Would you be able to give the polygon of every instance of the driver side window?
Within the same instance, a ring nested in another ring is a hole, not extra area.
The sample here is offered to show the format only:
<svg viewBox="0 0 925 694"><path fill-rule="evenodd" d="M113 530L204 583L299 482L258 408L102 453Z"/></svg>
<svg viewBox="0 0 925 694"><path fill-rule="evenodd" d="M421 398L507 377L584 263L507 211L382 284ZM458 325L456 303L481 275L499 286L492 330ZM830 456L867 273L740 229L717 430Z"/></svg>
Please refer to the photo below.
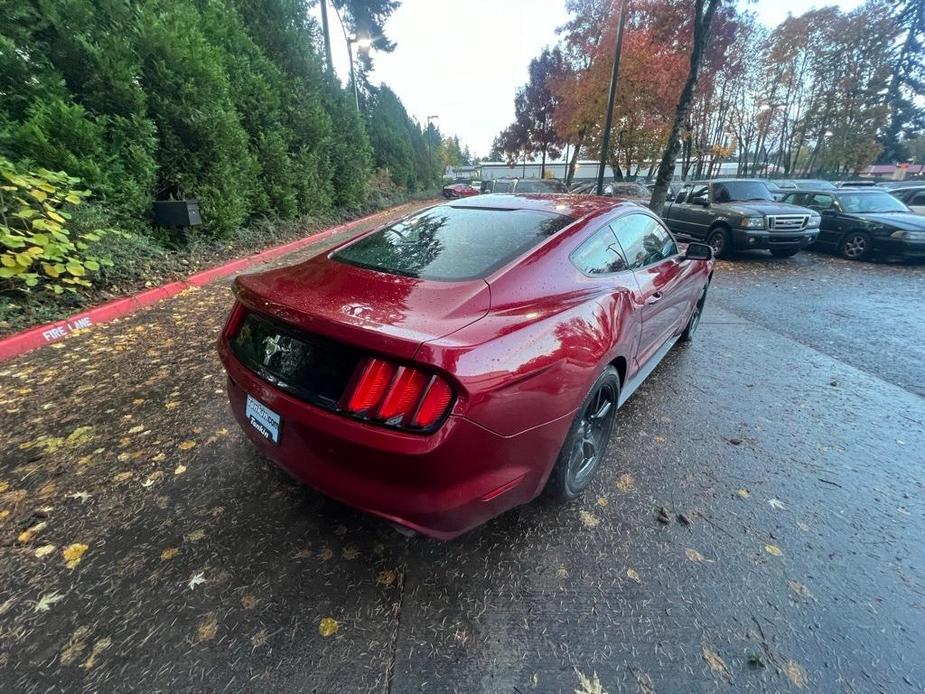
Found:
<svg viewBox="0 0 925 694"><path fill-rule="evenodd" d="M630 268L635 270L658 262L677 254L677 247L672 237L657 220L647 214L632 213L615 220L611 225L621 245Z"/></svg>

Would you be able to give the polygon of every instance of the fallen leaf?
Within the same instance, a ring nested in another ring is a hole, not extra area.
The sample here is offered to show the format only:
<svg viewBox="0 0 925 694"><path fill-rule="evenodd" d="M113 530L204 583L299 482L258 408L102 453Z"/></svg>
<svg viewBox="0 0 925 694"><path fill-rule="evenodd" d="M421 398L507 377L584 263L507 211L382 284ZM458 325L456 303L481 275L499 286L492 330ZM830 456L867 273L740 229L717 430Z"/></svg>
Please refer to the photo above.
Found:
<svg viewBox="0 0 925 694"><path fill-rule="evenodd" d="M89 493L84 491L81 491L66 495L70 499L78 500L82 503L86 502L92 495Z"/></svg>
<svg viewBox="0 0 925 694"><path fill-rule="evenodd" d="M59 660L62 665L66 666L70 665L78 660L82 654L86 646L84 639L89 634L90 630L88 626L80 626L68 640L62 649Z"/></svg>
<svg viewBox="0 0 925 694"><path fill-rule="evenodd" d="M605 497L598 497L597 502L598 506L602 507L606 507L609 503L607 498Z"/></svg>
<svg viewBox="0 0 925 694"><path fill-rule="evenodd" d="M708 663L712 670L719 673L729 680L732 680L732 675L723 659L718 654L708 647L704 646L702 650L704 660Z"/></svg>
<svg viewBox="0 0 925 694"><path fill-rule="evenodd" d="M806 586L799 582L794 580L788 581L788 585L791 591L797 596L801 598L811 598L812 596L811 592Z"/></svg>
<svg viewBox="0 0 925 694"><path fill-rule="evenodd" d="M797 523L797 524L800 529L805 532L808 532L810 529L809 525L804 522L801 521Z"/></svg>
<svg viewBox="0 0 925 694"><path fill-rule="evenodd" d="M764 548L767 553L777 557L782 556L782 552L780 548L775 545L765 544Z"/></svg>
<svg viewBox="0 0 925 694"><path fill-rule="evenodd" d="M569 575L568 568L564 565L560 565L557 570L557 576L561 578L567 578Z"/></svg>
<svg viewBox="0 0 925 694"><path fill-rule="evenodd" d="M192 576L188 583L188 588L193 591L197 585L205 584L206 580L204 577L204 573L200 572Z"/></svg>
<svg viewBox="0 0 925 694"><path fill-rule="evenodd" d="M657 519L660 523L665 524L670 524L671 520L670 513L666 507L660 507L657 513Z"/></svg>
<svg viewBox="0 0 925 694"><path fill-rule="evenodd" d="M251 595L245 595L241 597L241 603L243 608L248 610L253 609L257 606L258 600L255 596Z"/></svg>
<svg viewBox="0 0 925 694"><path fill-rule="evenodd" d="M689 548L685 548L685 553L687 557L690 561L701 563L705 561L704 557L701 553L696 550Z"/></svg>
<svg viewBox="0 0 925 694"><path fill-rule="evenodd" d="M192 531L184 536L184 540L188 542L193 543L198 542L205 538L205 533L204 529L197 529Z"/></svg>
<svg viewBox="0 0 925 694"><path fill-rule="evenodd" d="M76 567L80 562L84 554L88 548L88 545L81 543L73 543L62 549L63 558L65 559L67 568L72 569Z"/></svg>
<svg viewBox="0 0 925 694"><path fill-rule="evenodd" d="M186 466L181 464L176 467L174 471L175 476L176 475L181 475L185 473L187 469L187 467Z"/></svg>
<svg viewBox="0 0 925 694"><path fill-rule="evenodd" d="M353 560L359 557L360 553L358 547L351 545L344 548L342 552L342 557L346 560Z"/></svg>
<svg viewBox="0 0 925 694"><path fill-rule="evenodd" d="M47 526L47 522L42 521L21 532L17 537L17 542L21 544L27 544L32 538L43 530Z"/></svg>
<svg viewBox="0 0 925 694"><path fill-rule="evenodd" d="M622 492L627 492L631 491L634 487L634 480L633 476L627 473L622 473L618 478L616 485L618 489Z"/></svg>
<svg viewBox="0 0 925 694"><path fill-rule="evenodd" d="M749 490L745 488L741 488L736 491L737 495L744 499L745 499L749 498L750 494Z"/></svg>
<svg viewBox="0 0 925 694"><path fill-rule="evenodd" d="M682 525L687 526L691 526L692 522L689 516L682 512L677 514L677 519Z"/></svg>
<svg viewBox="0 0 925 694"><path fill-rule="evenodd" d="M138 425L128 430L127 434L136 434L142 432L144 429L144 425Z"/></svg>
<svg viewBox="0 0 925 694"><path fill-rule="evenodd" d="M181 403L178 401L170 401L165 404L165 408L169 410L175 409L180 406Z"/></svg>
<svg viewBox="0 0 925 694"><path fill-rule="evenodd" d="M5 481L0 481L0 493L2 493L6 492L9 488L9 484Z"/></svg>
<svg viewBox="0 0 925 694"><path fill-rule="evenodd" d="M793 660L789 660L781 667L784 673L799 689L803 689L805 687L807 680L807 676L805 670L800 664Z"/></svg>
<svg viewBox="0 0 925 694"><path fill-rule="evenodd" d="M119 482L123 482L128 480L132 478L134 474L130 471L125 471L118 474L114 476L113 481L118 483Z"/></svg>
<svg viewBox="0 0 925 694"><path fill-rule="evenodd" d="M652 679L648 674L638 670L632 669L637 685L640 694L656 694L656 690Z"/></svg>
<svg viewBox="0 0 925 694"><path fill-rule="evenodd" d="M393 570L389 570L385 569L378 572L376 579L378 584L388 586L393 585L397 577L397 572Z"/></svg>
<svg viewBox="0 0 925 694"><path fill-rule="evenodd" d="M163 477L163 472L159 470L150 474L142 484L143 488L149 488L155 484L159 480Z"/></svg>
<svg viewBox="0 0 925 694"><path fill-rule="evenodd" d="M160 555L160 559L164 561L169 560L175 557L179 552L178 548L171 547L163 550Z"/></svg>
<svg viewBox="0 0 925 694"><path fill-rule="evenodd" d="M200 622L197 628L197 641L202 642L214 639L217 633L218 626L218 622L214 613L208 613Z"/></svg>
<svg viewBox="0 0 925 694"><path fill-rule="evenodd" d="M322 561L326 561L330 560L333 556L333 551L329 548L326 547L319 551L319 557Z"/></svg>
<svg viewBox="0 0 925 694"><path fill-rule="evenodd" d="M321 636L325 637L329 637L333 635L337 632L339 625L337 621L330 617L326 617L320 620L318 629Z"/></svg>
<svg viewBox="0 0 925 694"><path fill-rule="evenodd" d="M56 548L56 546L52 544L47 544L40 547L35 550L35 555L38 559L46 556L54 552Z"/></svg>
<svg viewBox="0 0 925 694"><path fill-rule="evenodd" d="M256 649L257 648L263 646L267 642L268 638L268 633L266 628L263 628L251 637L252 648Z"/></svg>
<svg viewBox="0 0 925 694"><path fill-rule="evenodd" d="M83 663L82 667L87 670L91 669L95 666L96 661L100 654L111 646L111 639L107 637L99 640L93 645L90 655L87 660Z"/></svg>
<svg viewBox="0 0 925 694"><path fill-rule="evenodd" d="M40 612L47 612L56 603L63 599L65 596L56 592L55 592L42 596L36 604L35 611Z"/></svg>
<svg viewBox="0 0 925 694"><path fill-rule="evenodd" d="M585 526L589 528L593 528L597 527L600 523L600 519L595 516L589 512L585 510L581 510L579 513L581 521Z"/></svg>
<svg viewBox="0 0 925 694"><path fill-rule="evenodd" d="M634 569L630 568L626 571L626 576L637 583L641 584L641 579L638 573Z"/></svg>
<svg viewBox="0 0 925 694"><path fill-rule="evenodd" d="M576 672L579 682L579 688L573 691L576 694L607 694L604 690L601 682L596 672L589 678L582 673L576 668Z"/></svg>
<svg viewBox="0 0 925 694"><path fill-rule="evenodd" d="M189 440L185 440L178 445L179 449L184 451L189 450L193 448L197 445L195 441Z"/></svg>
<svg viewBox="0 0 925 694"><path fill-rule="evenodd" d="M778 499L774 498L768 500L768 504L775 510L784 510L786 506Z"/></svg>

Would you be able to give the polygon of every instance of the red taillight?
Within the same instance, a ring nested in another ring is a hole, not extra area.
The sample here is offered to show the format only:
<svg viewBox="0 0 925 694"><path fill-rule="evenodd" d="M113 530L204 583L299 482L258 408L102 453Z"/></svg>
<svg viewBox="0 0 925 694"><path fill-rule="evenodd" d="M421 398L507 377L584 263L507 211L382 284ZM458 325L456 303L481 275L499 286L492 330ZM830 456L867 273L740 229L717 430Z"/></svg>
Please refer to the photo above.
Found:
<svg viewBox="0 0 925 694"><path fill-rule="evenodd" d="M393 377L396 367L391 363L378 359L372 359L368 362L347 403L347 409L354 413L362 413L377 405L381 400Z"/></svg>
<svg viewBox="0 0 925 694"><path fill-rule="evenodd" d="M433 382L424 397L412 422L414 426L426 428L434 424L444 415L452 397L452 392L449 386L439 377L434 377Z"/></svg>
<svg viewBox="0 0 925 694"><path fill-rule="evenodd" d="M427 383L428 378L423 372L410 368L402 367L392 386L377 413L377 417L387 421L397 416L411 413L419 401L423 390Z"/></svg>
<svg viewBox="0 0 925 694"><path fill-rule="evenodd" d="M346 401L345 409L353 414L364 415L376 420L413 428L426 429L434 425L445 415L453 396L452 390L441 378L412 367L396 365L378 358L371 358L365 362L356 383Z"/></svg>

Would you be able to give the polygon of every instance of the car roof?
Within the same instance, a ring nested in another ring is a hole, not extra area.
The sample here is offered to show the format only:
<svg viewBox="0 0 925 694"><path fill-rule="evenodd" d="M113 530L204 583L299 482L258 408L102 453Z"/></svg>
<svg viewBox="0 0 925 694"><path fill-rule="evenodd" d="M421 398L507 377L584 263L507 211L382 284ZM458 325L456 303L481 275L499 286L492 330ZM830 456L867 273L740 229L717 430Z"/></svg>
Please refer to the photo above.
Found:
<svg viewBox="0 0 925 694"><path fill-rule="evenodd" d="M858 188L847 187L835 188L837 189L821 188L808 188L797 190L787 191L787 194L823 194L827 195L858 194L890 193L890 191L873 187L856 187Z"/></svg>
<svg viewBox="0 0 925 694"><path fill-rule="evenodd" d="M456 200L445 204L452 207L532 210L567 216L577 220L582 218L607 212L623 205L637 207L634 203L622 201L618 198L610 198L577 194L488 194L471 197L463 200Z"/></svg>

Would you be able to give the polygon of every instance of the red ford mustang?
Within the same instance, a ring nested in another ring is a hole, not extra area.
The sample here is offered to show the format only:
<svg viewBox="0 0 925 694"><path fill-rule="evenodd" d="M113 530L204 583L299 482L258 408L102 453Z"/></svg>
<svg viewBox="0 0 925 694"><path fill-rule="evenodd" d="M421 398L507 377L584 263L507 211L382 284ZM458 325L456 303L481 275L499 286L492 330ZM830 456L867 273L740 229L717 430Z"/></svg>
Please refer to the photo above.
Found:
<svg viewBox="0 0 925 694"><path fill-rule="evenodd" d="M468 197L478 195L480 191L469 184L461 183L446 185L442 190L443 197L447 199L455 199Z"/></svg>
<svg viewBox="0 0 925 694"><path fill-rule="evenodd" d="M301 264L237 278L236 302L219 342L233 412L259 449L294 476L329 496L400 525L440 539L450 539L517 505L528 502L544 490L565 499L577 496L590 482L604 455L618 409L678 339L688 340L696 329L714 267L710 247L691 243L683 254L659 219L642 206L617 200L573 195L485 196L434 206L359 237Z"/></svg>

